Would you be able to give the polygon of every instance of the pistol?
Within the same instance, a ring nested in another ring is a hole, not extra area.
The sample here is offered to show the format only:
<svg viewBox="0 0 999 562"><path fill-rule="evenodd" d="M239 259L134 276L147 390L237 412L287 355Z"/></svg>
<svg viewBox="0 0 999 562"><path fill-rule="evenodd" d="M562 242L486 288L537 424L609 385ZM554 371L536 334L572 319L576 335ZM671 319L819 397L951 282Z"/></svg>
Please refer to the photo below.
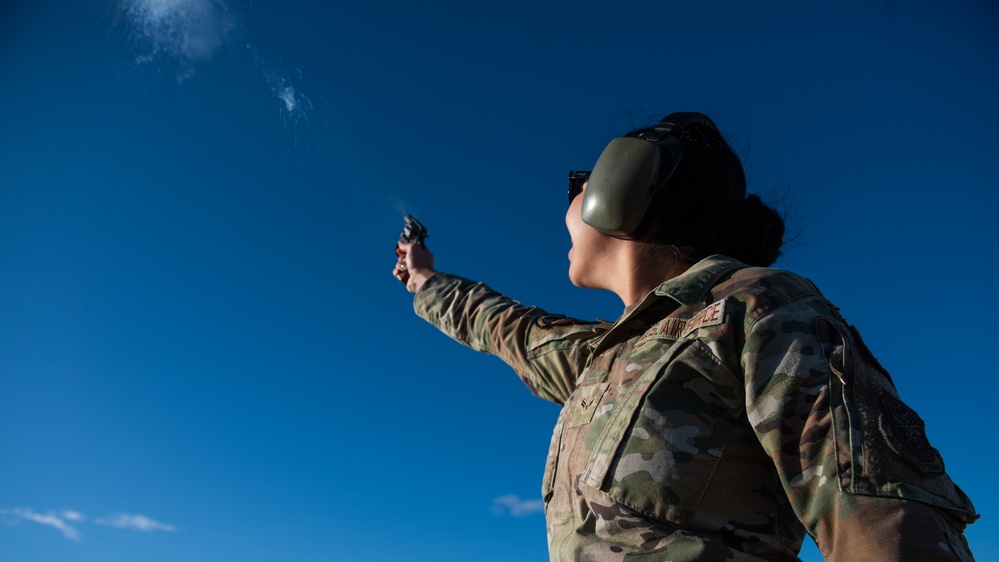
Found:
<svg viewBox="0 0 999 562"><path fill-rule="evenodd" d="M424 241L428 234L427 230L419 221L409 214L405 214L404 217L405 224L402 232L399 237L395 252L398 257L404 257L406 253L400 248L399 243L419 243L421 247L426 247ZM402 277L400 280L405 284L408 280L408 272L402 272Z"/></svg>

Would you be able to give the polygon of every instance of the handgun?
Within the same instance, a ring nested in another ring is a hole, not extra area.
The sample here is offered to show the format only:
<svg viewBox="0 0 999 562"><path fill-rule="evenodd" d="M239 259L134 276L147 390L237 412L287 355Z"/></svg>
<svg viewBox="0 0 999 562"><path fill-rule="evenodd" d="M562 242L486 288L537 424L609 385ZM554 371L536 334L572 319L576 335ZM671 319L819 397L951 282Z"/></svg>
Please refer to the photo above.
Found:
<svg viewBox="0 0 999 562"><path fill-rule="evenodd" d="M395 252L398 257L404 257L407 253L402 250L399 244L404 243L419 243L421 247L425 248L425 239L428 235L427 229L416 219L411 214L405 214L404 217L405 224L402 232L399 237ZM404 284L408 282L408 272L402 270L400 279Z"/></svg>

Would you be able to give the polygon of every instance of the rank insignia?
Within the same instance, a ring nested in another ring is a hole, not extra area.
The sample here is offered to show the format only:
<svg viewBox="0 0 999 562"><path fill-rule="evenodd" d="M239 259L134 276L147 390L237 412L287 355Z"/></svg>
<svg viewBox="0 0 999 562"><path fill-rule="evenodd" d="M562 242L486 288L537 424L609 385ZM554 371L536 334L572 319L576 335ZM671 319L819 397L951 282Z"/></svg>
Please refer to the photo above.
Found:
<svg viewBox="0 0 999 562"><path fill-rule="evenodd" d="M878 421L880 431L891 449L925 474L938 474L944 472L943 460L938 451L930 445L925 432L925 424L916 412L885 390L881 390L879 397L882 408Z"/></svg>

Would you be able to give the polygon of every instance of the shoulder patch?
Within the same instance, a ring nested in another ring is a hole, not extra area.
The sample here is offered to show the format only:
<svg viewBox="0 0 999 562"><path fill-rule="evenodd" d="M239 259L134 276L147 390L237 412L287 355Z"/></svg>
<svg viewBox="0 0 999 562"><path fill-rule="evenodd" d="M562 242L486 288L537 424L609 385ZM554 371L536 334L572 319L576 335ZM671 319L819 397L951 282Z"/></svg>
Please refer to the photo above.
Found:
<svg viewBox="0 0 999 562"><path fill-rule="evenodd" d="M725 318L725 301L721 300L711 304L702 310L687 322L686 328L682 335L684 338L698 329L698 328L719 325L723 323Z"/></svg>
<svg viewBox="0 0 999 562"><path fill-rule="evenodd" d="M882 389L879 396L883 410L878 419L878 427L890 448L925 474L938 474L944 472L943 460L938 451L931 446L926 435L924 423L917 413L894 396Z"/></svg>

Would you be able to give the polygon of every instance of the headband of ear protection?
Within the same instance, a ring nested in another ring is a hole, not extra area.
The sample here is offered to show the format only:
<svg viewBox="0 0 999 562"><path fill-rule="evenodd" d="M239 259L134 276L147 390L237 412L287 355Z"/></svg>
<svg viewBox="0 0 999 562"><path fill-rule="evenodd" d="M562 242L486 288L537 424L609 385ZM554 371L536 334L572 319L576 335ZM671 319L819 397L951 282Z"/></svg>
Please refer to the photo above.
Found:
<svg viewBox="0 0 999 562"><path fill-rule="evenodd" d="M619 137L610 142L599 157L589 177L582 204L582 218L585 223L606 234L620 238L636 238L641 236L651 221L655 201L660 200L682 156L684 146L676 134L694 123L704 124L716 130L714 123L704 114L693 112L678 112L666 116L651 132L632 137Z"/></svg>

